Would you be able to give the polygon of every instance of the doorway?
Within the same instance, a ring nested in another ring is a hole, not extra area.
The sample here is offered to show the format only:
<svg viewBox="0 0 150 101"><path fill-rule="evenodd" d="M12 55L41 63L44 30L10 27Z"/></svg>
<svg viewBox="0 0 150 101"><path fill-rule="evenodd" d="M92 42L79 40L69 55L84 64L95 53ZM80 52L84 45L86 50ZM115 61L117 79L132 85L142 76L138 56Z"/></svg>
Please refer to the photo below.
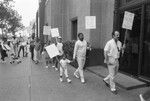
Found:
<svg viewBox="0 0 150 101"><path fill-rule="evenodd" d="M141 72L141 76L143 76L147 78L150 78L150 5L146 5L145 8L145 14L144 18L145 16L144 21L145 19L144 23L145 21L144 28L144 32L143 47L143 56L142 63Z"/></svg>
<svg viewBox="0 0 150 101"><path fill-rule="evenodd" d="M124 54L121 56L120 61L120 70L123 72L127 73L131 75L136 76L138 75L138 71L139 55L140 40L138 39L140 39L141 25L141 8L137 8L137 9L130 10L129 12L131 12L135 14L134 20L133 23L132 30L128 30L127 33L126 47L124 51ZM123 44L124 40L125 32L126 30L122 28L120 28L120 29L120 39ZM122 25L124 14L125 13L121 13L121 25Z"/></svg>
<svg viewBox="0 0 150 101"><path fill-rule="evenodd" d="M77 19L74 19L72 20L71 21L72 28L71 33L71 39L73 40L77 40L77 36L78 26L77 27L78 23Z"/></svg>

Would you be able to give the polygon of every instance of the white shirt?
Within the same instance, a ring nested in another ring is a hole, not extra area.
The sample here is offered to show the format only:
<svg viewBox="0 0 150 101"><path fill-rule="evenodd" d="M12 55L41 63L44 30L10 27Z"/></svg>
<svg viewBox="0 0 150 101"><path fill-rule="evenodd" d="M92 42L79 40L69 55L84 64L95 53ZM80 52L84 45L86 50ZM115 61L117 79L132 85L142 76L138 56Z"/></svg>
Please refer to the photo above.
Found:
<svg viewBox="0 0 150 101"><path fill-rule="evenodd" d="M63 44L59 42L57 42L57 47L60 54L61 56L63 53Z"/></svg>
<svg viewBox="0 0 150 101"><path fill-rule="evenodd" d="M61 59L60 62L61 66L64 68L66 68L67 64L71 62L71 61L67 59L63 60L65 59Z"/></svg>
<svg viewBox="0 0 150 101"><path fill-rule="evenodd" d="M84 39L83 41L78 40L75 44L74 48L74 52L73 56L74 60L76 56L79 57L85 57L86 55L87 43Z"/></svg>
<svg viewBox="0 0 150 101"><path fill-rule="evenodd" d="M107 54L109 58L114 58L114 59L118 59L120 57L120 49L121 49L122 45L120 41L117 41L117 43L114 41L114 39L111 39L110 41L107 42L105 47L105 46L104 51L107 51L109 53ZM117 49L118 46L118 49ZM118 50L119 49L119 50Z"/></svg>

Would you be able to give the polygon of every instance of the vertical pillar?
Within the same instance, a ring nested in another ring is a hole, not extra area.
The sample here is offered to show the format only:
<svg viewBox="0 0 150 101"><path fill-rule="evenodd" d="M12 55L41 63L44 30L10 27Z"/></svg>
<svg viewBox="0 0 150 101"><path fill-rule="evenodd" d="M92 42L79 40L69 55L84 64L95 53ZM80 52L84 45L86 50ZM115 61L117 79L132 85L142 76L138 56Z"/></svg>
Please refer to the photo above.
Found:
<svg viewBox="0 0 150 101"><path fill-rule="evenodd" d="M120 23L119 25L120 19L119 8L120 4L120 0L115 0L114 7L114 19L113 26L113 30L118 30L119 32L120 27Z"/></svg>

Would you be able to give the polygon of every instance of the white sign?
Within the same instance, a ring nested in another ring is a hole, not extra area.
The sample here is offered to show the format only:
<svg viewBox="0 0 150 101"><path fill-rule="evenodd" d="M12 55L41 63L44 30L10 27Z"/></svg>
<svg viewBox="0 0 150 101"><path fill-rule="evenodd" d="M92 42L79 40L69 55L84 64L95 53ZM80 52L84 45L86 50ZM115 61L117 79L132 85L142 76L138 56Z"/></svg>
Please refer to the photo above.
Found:
<svg viewBox="0 0 150 101"><path fill-rule="evenodd" d="M123 28L127 29L132 30L133 22L135 14L133 13L131 13L127 11L125 11L123 22L122 27Z"/></svg>
<svg viewBox="0 0 150 101"><path fill-rule="evenodd" d="M96 29L96 16L86 16L85 19L85 28L88 29Z"/></svg>
<svg viewBox="0 0 150 101"><path fill-rule="evenodd" d="M6 44L4 45L7 50L11 50L11 48Z"/></svg>
<svg viewBox="0 0 150 101"><path fill-rule="evenodd" d="M43 35L50 35L51 29L51 27L49 26L44 26L43 31Z"/></svg>
<svg viewBox="0 0 150 101"><path fill-rule="evenodd" d="M58 50L58 49L55 44L52 44L50 45L46 47L45 47L47 52L50 57L51 58L52 58L60 54Z"/></svg>
<svg viewBox="0 0 150 101"><path fill-rule="evenodd" d="M59 33L59 32L58 28L55 28L51 29L51 31L52 37L56 37L60 36Z"/></svg>

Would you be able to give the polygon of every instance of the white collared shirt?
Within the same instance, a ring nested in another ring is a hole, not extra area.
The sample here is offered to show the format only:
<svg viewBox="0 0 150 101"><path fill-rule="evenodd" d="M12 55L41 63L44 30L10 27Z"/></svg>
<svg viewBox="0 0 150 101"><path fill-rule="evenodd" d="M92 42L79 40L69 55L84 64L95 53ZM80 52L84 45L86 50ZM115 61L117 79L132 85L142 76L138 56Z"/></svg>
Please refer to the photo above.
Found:
<svg viewBox="0 0 150 101"><path fill-rule="evenodd" d="M111 58L118 59L120 56L120 52L122 45L120 41L117 41L117 43L113 40L115 39L111 39L111 40L107 42L105 47L104 50L105 51L109 52L108 53L108 55L107 53L108 57L113 57ZM117 50L117 48L118 48L118 49Z"/></svg>

